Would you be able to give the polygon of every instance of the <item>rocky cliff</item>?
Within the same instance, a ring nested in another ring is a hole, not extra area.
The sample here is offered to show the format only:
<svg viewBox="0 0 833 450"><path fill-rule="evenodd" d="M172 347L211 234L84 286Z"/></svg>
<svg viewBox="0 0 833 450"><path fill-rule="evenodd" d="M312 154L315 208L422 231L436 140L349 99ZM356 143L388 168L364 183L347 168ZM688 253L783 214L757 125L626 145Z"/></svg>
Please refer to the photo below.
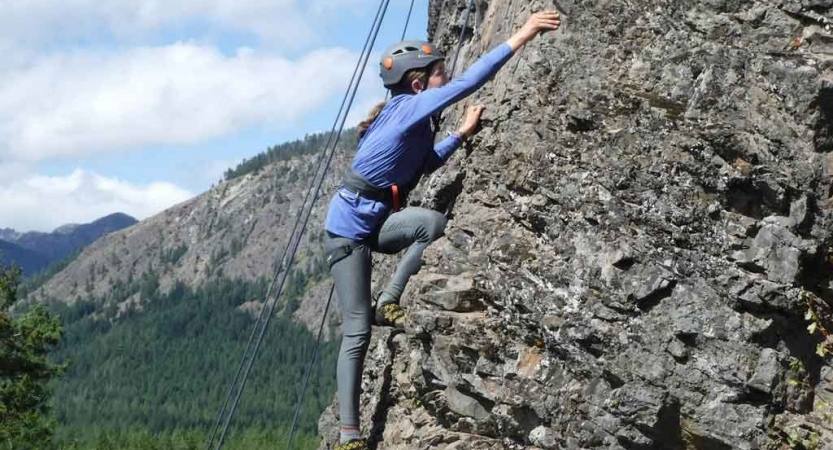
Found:
<svg viewBox="0 0 833 450"><path fill-rule="evenodd" d="M403 299L411 320L404 334L376 329L363 376L362 421L374 449L424 449L730 449L833 448L833 374L825 338L831 325L833 262L833 71L832 2L828 0L756 1L710 0L574 0L544 1L479 0L469 25L460 64L466 65L508 37L534 10L557 6L564 16L564 27L529 44L484 88L468 100L488 106L483 131L443 169L422 184L410 201L441 210L452 207L447 234L427 251L425 268L411 281ZM434 1L430 5L431 39L450 53L454 48L468 1ZM325 448L335 439L338 419L335 404L319 420ZM377 264L373 282L384 283L392 264ZM454 128L464 103L446 113L445 128Z"/></svg>

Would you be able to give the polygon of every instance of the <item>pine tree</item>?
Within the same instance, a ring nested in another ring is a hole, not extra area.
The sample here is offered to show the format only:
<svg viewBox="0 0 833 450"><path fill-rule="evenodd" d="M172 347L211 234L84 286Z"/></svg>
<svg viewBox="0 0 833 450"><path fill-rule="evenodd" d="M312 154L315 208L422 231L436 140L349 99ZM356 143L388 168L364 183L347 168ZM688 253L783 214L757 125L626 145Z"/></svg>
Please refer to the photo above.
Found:
<svg viewBox="0 0 833 450"><path fill-rule="evenodd" d="M24 450L43 450L52 446L54 420L48 417L50 394L47 383L63 371L64 367L51 364L47 359L47 352L58 343L61 335L61 326L59 320L48 312L43 306L37 306L19 317L14 317L11 312L12 305L16 302L21 272L15 268L0 267L0 447Z"/></svg>

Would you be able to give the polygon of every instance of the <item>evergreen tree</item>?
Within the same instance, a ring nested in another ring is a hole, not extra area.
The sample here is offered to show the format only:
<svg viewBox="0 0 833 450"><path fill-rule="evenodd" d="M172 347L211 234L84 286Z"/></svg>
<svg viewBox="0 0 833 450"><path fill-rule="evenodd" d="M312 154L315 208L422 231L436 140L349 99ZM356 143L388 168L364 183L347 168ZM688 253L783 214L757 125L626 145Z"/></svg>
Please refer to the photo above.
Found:
<svg viewBox="0 0 833 450"><path fill-rule="evenodd" d="M62 319L65 334L53 356L61 361L72 360L72 365L56 385L52 402L59 424L55 439L67 450L168 450L204 448L254 323L254 315L239 308L246 302L265 299L269 280L215 279L195 288L178 281L161 293L157 273L148 272L102 298L83 299L70 305L58 303L51 306ZM233 429L224 450L263 450L275 448L285 442L304 372L315 338L306 328L283 315L276 315L272 321L235 417ZM339 346L323 342L300 416L300 430L292 448L311 449L316 447L317 420L324 408L331 403L335 388L334 370ZM104 305L118 298L127 298L136 293L142 295L142 308L123 311L117 315L107 315ZM289 301L289 292L299 299L311 277L300 271L295 272L285 287L284 301Z"/></svg>
<svg viewBox="0 0 833 450"><path fill-rule="evenodd" d="M228 169L224 175L225 182L251 173L255 173L272 163L289 160L301 156L313 154L323 151L330 138L330 133L319 133L306 136L301 140L292 141L270 147L264 152L242 162L235 169ZM342 131L341 140L342 145L357 142L357 133L355 127ZM289 183L297 180L298 173L293 171L287 174Z"/></svg>
<svg viewBox="0 0 833 450"><path fill-rule="evenodd" d="M21 450L41 450L51 447L54 421L48 418L50 394L47 383L61 373L64 368L50 363L47 359L47 353L59 341L61 334L61 323L42 306L37 306L19 317L14 317L11 312L12 305L16 302L20 276L20 272L17 268L0 267L0 447Z"/></svg>

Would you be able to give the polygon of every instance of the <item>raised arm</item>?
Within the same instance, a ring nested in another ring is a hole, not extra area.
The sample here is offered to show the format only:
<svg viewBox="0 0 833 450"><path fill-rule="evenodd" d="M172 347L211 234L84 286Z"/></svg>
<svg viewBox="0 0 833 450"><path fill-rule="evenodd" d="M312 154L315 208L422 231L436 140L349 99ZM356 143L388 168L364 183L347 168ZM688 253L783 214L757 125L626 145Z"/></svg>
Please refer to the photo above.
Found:
<svg viewBox="0 0 833 450"><path fill-rule="evenodd" d="M448 83L444 86L425 90L407 100L407 112L401 125L406 130L450 105L468 96L488 81L514 54L509 44L504 43L483 56L461 75Z"/></svg>
<svg viewBox="0 0 833 450"><path fill-rule="evenodd" d="M560 23L560 14L556 11L544 11L533 14L516 34L511 37L506 43L511 47L513 51L517 51L521 47L532 40L537 36L547 31L559 29Z"/></svg>
<svg viewBox="0 0 833 450"><path fill-rule="evenodd" d="M557 29L560 25L560 18L557 11L544 11L532 15L521 29L506 42L500 45L482 57L460 76L442 87L424 90L408 100L408 114L405 116L403 126L406 130L439 111L473 93L495 75L511 57L517 49L533 39L542 32Z"/></svg>

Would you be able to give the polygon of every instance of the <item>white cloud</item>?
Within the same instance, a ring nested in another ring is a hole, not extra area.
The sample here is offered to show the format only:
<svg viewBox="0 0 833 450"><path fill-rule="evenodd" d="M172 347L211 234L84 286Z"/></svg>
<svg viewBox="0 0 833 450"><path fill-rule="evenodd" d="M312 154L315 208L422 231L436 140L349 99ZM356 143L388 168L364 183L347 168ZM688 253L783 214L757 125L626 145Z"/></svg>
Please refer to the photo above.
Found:
<svg viewBox="0 0 833 450"><path fill-rule="evenodd" d="M241 161L238 159L210 159L190 162L177 167L176 173L178 174L177 179L186 186L195 186L201 188L210 184L216 184L222 180L227 169L236 167Z"/></svg>
<svg viewBox="0 0 833 450"><path fill-rule="evenodd" d="M171 177L177 183L130 183L78 169L66 176L46 176L33 174L38 162L51 161L62 171L85 165L72 158L131 149L141 153L145 147L203 144L252 129L271 130L270 123L285 126L304 123L335 95L342 95L358 53L336 48L308 51L345 30L347 22L369 22L378 2L365 0L25 0L4 2L0 16L0 130L0 225L24 229L48 230L68 222L85 222L119 210L142 219L190 196L209 180L218 181L224 170L235 165L233 161L207 161L192 165L187 175ZM376 69L378 55L373 56L347 125L354 125L383 94ZM252 47L229 54L227 48L240 42ZM96 166L104 174L110 170ZM222 51L212 43L223 44Z"/></svg>
<svg viewBox="0 0 833 450"><path fill-rule="evenodd" d="M380 53L374 51L371 55L365 68L359 88L349 114L345 122L345 127L353 127L366 118L371 109L379 103L385 101L385 95L388 91L384 88L379 75L378 62L380 58Z"/></svg>
<svg viewBox="0 0 833 450"><path fill-rule="evenodd" d="M345 123L345 128L348 128L356 126L367 117L372 108L381 102L385 100L383 96L371 96L364 98L361 102L354 105L349 114Z"/></svg>
<svg viewBox="0 0 833 450"><path fill-rule="evenodd" d="M256 124L290 122L312 112L333 94L342 90L355 61L355 55L344 49L315 50L296 61L276 57L246 48L229 57L212 47L186 43L178 43L170 46L135 48L122 53L107 53L80 51L47 56L21 70L6 75L0 90L0 157L10 153L13 159L35 161L50 158L86 155L98 152L156 144L193 144L228 134Z"/></svg>
<svg viewBox="0 0 833 450"><path fill-rule="evenodd" d="M236 166L240 161L225 159L220 160L214 160L206 162L201 166L199 174L201 175L204 180L214 182L222 181L223 176L228 169L236 167Z"/></svg>
<svg viewBox="0 0 833 450"><path fill-rule="evenodd" d="M48 231L67 223L86 223L115 212L123 212L142 220L195 195L171 183L155 182L139 185L78 169L65 176L48 176L33 174L0 186L0 224L22 231L36 230Z"/></svg>
<svg viewBox="0 0 833 450"><path fill-rule="evenodd" d="M28 172L28 167L24 164L14 161L6 161L0 160L0 183L10 183L26 177Z"/></svg>
<svg viewBox="0 0 833 450"><path fill-rule="evenodd" d="M67 38L99 36L103 33L120 38L128 38L135 35L188 24L205 28L214 28L252 33L267 41L295 48L314 39L317 26L340 18L337 12L347 8L354 9L368 0L316 0L312 1L292 0L172 0L25 0L4 2L0 16L0 39L28 43L49 41L56 38Z"/></svg>

